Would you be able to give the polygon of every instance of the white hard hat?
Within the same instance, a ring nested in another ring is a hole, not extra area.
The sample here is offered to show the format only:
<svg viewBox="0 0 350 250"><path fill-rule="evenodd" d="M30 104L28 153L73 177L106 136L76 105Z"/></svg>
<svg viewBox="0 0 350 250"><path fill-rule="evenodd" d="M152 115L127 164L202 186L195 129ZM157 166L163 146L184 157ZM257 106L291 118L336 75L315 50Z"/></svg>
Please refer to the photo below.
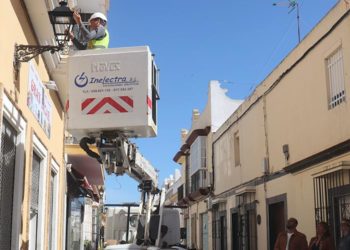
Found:
<svg viewBox="0 0 350 250"><path fill-rule="evenodd" d="M107 18L106 17L103 13L97 12L93 14L92 14L90 18L89 19L89 23L92 19L99 18L103 20L103 21L107 22Z"/></svg>

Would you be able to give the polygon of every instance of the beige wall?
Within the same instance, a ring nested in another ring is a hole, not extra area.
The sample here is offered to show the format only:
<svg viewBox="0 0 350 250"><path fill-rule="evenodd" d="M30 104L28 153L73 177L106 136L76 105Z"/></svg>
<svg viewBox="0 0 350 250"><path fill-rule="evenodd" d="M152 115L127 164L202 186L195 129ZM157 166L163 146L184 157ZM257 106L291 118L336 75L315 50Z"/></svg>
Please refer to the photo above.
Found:
<svg viewBox="0 0 350 250"><path fill-rule="evenodd" d="M293 174L283 173L283 168L329 148L350 139L350 106L349 102L350 92L350 15L309 53L275 85L276 81L286 71L314 44L322 37L347 10L341 0L337 5L302 42L297 48L288 55L253 93L213 136L214 146L214 160L215 182L214 198L224 198L229 190L233 193L226 198L228 249L231 249L231 218L230 209L236 207L235 200L235 191L243 185L255 185L253 180L258 180L262 183L263 177L263 163L264 157L268 156L269 162L269 176L264 176L269 180L265 184L258 184L255 191L257 214L261 215L262 220L261 224L257 226L259 250L267 249L267 207L266 200L282 194L287 194L287 217L295 216L299 221L299 230L307 235L308 241L315 233L315 212L313 179L315 175L342 161L349 161L350 153L341 155ZM328 109L328 92L325 59L340 46L342 47L343 53L346 101L332 109ZM238 131L240 139L240 152L241 166L235 166L234 151L234 134ZM289 144L290 160L286 162L282 149L283 144ZM281 173L281 177L273 178L277 173Z"/></svg>
<svg viewBox="0 0 350 250"><path fill-rule="evenodd" d="M215 168L215 194L217 195L235 186L239 183L242 183L262 175L262 166L265 155L265 138L264 129L263 106L263 102L260 102L249 111L243 119L242 119L231 127L227 127L227 132L214 143L214 165L218 167ZM241 166L235 166L234 151L234 134L238 132L240 143Z"/></svg>
<svg viewBox="0 0 350 250"><path fill-rule="evenodd" d="M37 136L44 146L48 151L48 156L47 167L51 166L50 159L54 159L58 164L60 168L59 177L60 182L59 187L59 218L58 249L62 248L61 242L63 241L62 231L64 224L63 212L64 208L63 206L65 186L63 156L64 125L63 121L64 117L60 103L56 93L45 90L45 94L51 99L52 110L51 131L51 138L48 138L40 126L27 106L28 67L28 63L22 63L21 66L18 82L16 83L14 78L13 59L15 43L35 45L36 41L26 11L22 1L16 0L2 2L0 29L6 33L0 43L0 53L1 57L0 64L1 71L0 78L0 82L4 87L5 92L15 105L20 111L22 116L27 122L25 148L25 164L24 187L22 210L22 236L23 246L28 243L28 234L29 226L28 221L29 214L30 192L31 174L33 133ZM41 56L32 61L35 65L40 77L42 81L49 81L49 76ZM50 171L47 171L46 210L45 214L49 214L49 183ZM47 245L48 234L41 238L46 241ZM49 223L48 218L46 218L46 228L48 229ZM43 248L46 249L48 245Z"/></svg>
<svg viewBox="0 0 350 250"><path fill-rule="evenodd" d="M349 17L341 24L278 83L272 91L266 93L266 107L264 101L263 95L282 73L286 70L313 44L335 23L346 10L343 4L339 4L320 24L321 26L316 28L266 79L217 132L214 136L214 147L219 151L215 153L215 165L220 167L220 173L216 173L216 179L224 180L225 176L235 176L232 182L237 183L237 178L241 178L241 183L249 180L254 176L261 176L263 158L269 151L270 167L270 172L280 171L286 165L281 145L289 144L290 154L289 164L291 164L346 140L350 137L350 115L349 117L350 103L346 102L329 111L328 107L327 88L325 65L325 58L331 54L340 44L343 49L346 93L350 93L350 78L348 70L350 63L350 21ZM242 169L235 169L234 165L233 144L233 135L238 130L240 135ZM220 185L225 181L220 181L215 193L219 193L229 187ZM266 127L264 127L264 107L266 111ZM266 148L265 141L265 128L268 143Z"/></svg>

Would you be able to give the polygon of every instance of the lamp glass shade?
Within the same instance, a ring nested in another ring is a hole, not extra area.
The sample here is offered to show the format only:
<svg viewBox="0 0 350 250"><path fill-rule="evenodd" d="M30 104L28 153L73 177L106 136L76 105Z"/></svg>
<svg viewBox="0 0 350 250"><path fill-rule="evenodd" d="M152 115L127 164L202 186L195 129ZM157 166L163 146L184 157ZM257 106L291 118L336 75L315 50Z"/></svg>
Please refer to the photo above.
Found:
<svg viewBox="0 0 350 250"><path fill-rule="evenodd" d="M51 24L52 24L53 29L56 41L57 41L58 45L62 46L63 45L68 41L69 41L68 32L71 28L72 24L74 24L73 13L69 7L68 7L66 2L62 1L61 1L59 6L57 7L53 10L48 12Z"/></svg>
<svg viewBox="0 0 350 250"><path fill-rule="evenodd" d="M53 10L48 12L49 14L51 24L68 24L66 25L72 24L74 23L73 14L73 13L69 7L68 7L66 2L62 1L59 4L61 5L57 7Z"/></svg>

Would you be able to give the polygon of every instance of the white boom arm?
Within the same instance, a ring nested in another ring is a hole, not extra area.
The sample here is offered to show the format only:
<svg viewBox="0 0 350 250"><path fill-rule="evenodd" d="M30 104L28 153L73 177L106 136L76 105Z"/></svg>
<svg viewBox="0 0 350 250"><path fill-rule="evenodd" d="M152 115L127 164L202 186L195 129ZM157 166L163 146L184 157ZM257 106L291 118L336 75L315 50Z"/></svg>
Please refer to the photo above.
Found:
<svg viewBox="0 0 350 250"><path fill-rule="evenodd" d="M158 184L158 173L148 160L144 158L137 148L135 144L131 143L122 133L114 132L105 132L100 135L100 137L96 139L96 143L102 163L108 174L112 174L121 175L126 174L135 180L141 185L146 181L151 181L152 190L157 188Z"/></svg>
<svg viewBox="0 0 350 250"><path fill-rule="evenodd" d="M135 144L131 143L122 133L118 132L107 131L100 134L98 138L93 137L87 138L83 138L80 142L80 146L85 150L88 155L97 159L103 166L106 170L108 174L113 174L120 175L127 174L139 183L139 189L141 192L141 199L139 215L145 215L145 220L143 240L145 245L149 243L149 230L151 214L151 210L153 206L153 202L154 194L158 193L158 176L157 172L150 162L141 155ZM96 143L99 153L99 155L89 149L88 144Z"/></svg>

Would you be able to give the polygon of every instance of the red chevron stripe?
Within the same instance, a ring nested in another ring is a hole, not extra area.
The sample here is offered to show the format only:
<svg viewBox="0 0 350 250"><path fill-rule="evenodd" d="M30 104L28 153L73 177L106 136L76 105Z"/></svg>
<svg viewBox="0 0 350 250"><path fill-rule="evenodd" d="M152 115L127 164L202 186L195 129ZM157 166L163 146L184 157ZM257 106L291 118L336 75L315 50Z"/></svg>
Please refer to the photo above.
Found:
<svg viewBox="0 0 350 250"><path fill-rule="evenodd" d="M94 107L86 114L94 114L99 110L106 104L108 103L109 104L119 111L122 112L127 112L127 110L126 110L111 98L109 97L105 97Z"/></svg>
<svg viewBox="0 0 350 250"><path fill-rule="evenodd" d="M150 96L147 96L147 100L146 100L148 107L152 109L152 100L148 97Z"/></svg>
<svg viewBox="0 0 350 250"><path fill-rule="evenodd" d="M133 99L132 99L128 96L120 96L121 99L131 107L133 107Z"/></svg>
<svg viewBox="0 0 350 250"><path fill-rule="evenodd" d="M95 100L95 98L90 98L86 99L83 103L82 101L81 107L81 110L84 110L91 102Z"/></svg>

